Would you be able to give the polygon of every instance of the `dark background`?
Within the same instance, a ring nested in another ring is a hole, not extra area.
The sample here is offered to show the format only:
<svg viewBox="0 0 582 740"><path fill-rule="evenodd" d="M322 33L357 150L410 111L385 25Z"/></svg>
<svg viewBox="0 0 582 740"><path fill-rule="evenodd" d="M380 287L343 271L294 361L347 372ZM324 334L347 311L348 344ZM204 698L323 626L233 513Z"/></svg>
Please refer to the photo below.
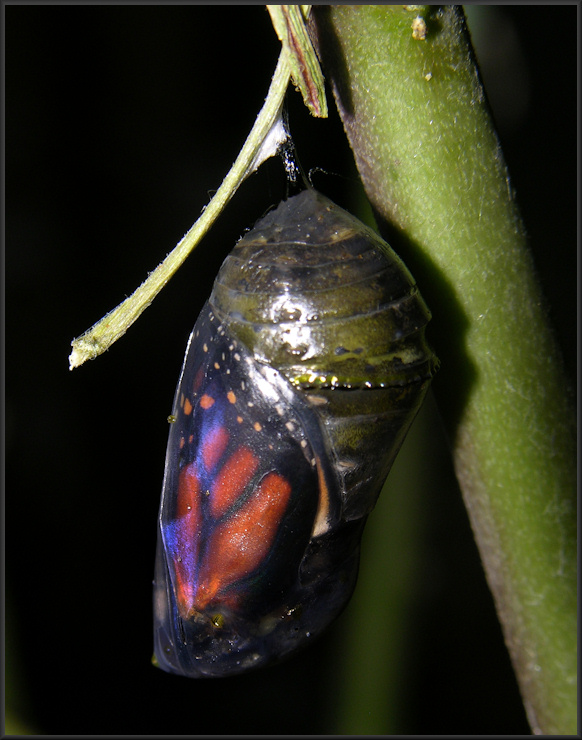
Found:
<svg viewBox="0 0 582 740"><path fill-rule="evenodd" d="M209 236L128 334L103 357L69 374L70 341L133 291L189 228L234 161L264 99L280 48L263 5L71 6L5 5L5 158L6 390L5 406L7 629L9 704L29 726L48 734L342 733L333 723L335 698L330 689L330 656L342 654L348 610L313 648L285 664L243 677L199 682L167 675L151 666L151 595L157 510L163 472L168 415L188 335L223 258L244 230L285 194L281 165L271 161L244 185ZM499 6L470 8L477 51L544 288L572 380L576 361L576 6ZM403 734L528 733L528 728L461 501L444 451L442 481L426 494L431 547L443 565L437 587L427 582L427 595L413 619L417 637L405 678L408 702L401 712ZM295 93L290 98L291 125L304 167L320 169L313 184L342 205L349 206L356 174L332 100L329 121L311 120Z"/></svg>

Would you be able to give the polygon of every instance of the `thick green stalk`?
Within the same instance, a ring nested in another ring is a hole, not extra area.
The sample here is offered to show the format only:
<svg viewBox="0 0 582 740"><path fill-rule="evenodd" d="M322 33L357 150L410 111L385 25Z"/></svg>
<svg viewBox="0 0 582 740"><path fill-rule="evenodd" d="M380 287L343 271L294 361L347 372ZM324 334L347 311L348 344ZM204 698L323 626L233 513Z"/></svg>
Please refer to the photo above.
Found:
<svg viewBox="0 0 582 740"><path fill-rule="evenodd" d="M320 51L366 192L392 245L403 251L432 310L431 338L443 364L434 387L451 441L457 473L533 731L548 734L575 734L577 730L576 653L576 503L575 423L559 355L547 318L527 247L525 233L477 71L462 11L456 6L335 6L315 6L316 29Z"/></svg>

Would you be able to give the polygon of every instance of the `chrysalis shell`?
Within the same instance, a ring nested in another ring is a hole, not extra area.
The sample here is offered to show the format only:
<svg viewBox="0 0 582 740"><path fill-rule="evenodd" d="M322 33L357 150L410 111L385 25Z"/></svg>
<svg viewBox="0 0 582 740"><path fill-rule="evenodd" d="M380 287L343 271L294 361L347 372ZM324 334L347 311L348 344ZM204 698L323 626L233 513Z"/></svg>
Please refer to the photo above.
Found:
<svg viewBox="0 0 582 740"><path fill-rule="evenodd" d="M407 431L422 402L438 362L423 337L430 314L408 270L388 245L373 231L313 189L309 189L279 205L240 240L221 267L210 296L192 332L174 402L161 505L154 596L156 663L165 670L189 676L225 676L277 661L314 639L343 609L356 582L361 532Z"/></svg>

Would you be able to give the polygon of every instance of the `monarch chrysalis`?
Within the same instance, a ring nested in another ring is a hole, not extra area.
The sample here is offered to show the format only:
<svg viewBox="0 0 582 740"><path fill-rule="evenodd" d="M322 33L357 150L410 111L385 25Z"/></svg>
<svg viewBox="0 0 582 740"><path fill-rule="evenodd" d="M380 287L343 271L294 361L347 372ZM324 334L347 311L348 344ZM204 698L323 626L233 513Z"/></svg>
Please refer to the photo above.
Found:
<svg viewBox="0 0 582 740"><path fill-rule="evenodd" d="M160 512L154 593L155 662L166 671L194 677L230 675L279 660L313 639L338 615L350 597L356 582L361 534L400 445L421 404L437 362L423 335L430 315L407 268L383 240L348 213L311 188L280 204L240 240L223 264L191 335L173 405Z"/></svg>

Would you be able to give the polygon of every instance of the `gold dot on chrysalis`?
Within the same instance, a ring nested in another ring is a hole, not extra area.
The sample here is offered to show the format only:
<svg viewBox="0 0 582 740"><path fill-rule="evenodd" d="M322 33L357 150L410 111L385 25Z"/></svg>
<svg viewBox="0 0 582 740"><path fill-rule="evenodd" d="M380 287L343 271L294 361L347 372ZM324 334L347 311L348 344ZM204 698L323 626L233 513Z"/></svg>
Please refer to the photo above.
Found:
<svg viewBox="0 0 582 740"><path fill-rule="evenodd" d="M213 615L212 614L211 621L213 624L217 629L221 629L223 628L225 623L225 619L223 615L219 613L217 613Z"/></svg>

